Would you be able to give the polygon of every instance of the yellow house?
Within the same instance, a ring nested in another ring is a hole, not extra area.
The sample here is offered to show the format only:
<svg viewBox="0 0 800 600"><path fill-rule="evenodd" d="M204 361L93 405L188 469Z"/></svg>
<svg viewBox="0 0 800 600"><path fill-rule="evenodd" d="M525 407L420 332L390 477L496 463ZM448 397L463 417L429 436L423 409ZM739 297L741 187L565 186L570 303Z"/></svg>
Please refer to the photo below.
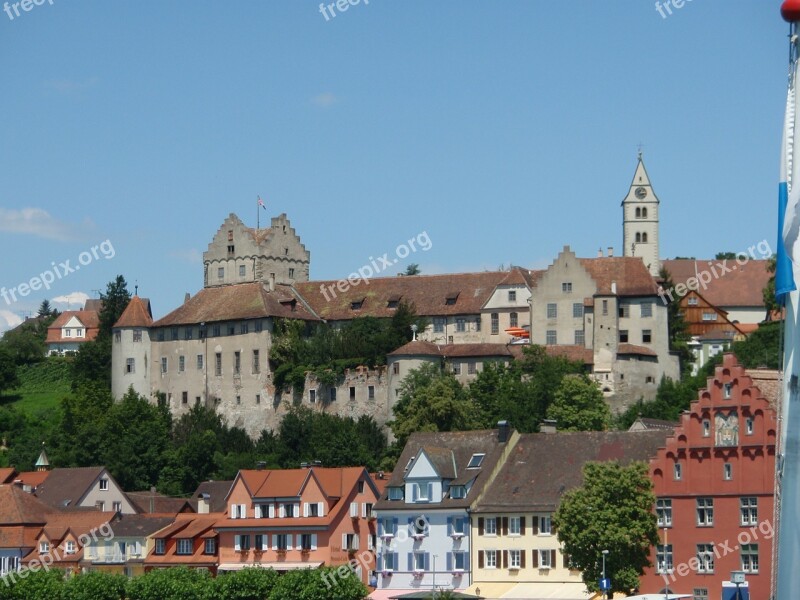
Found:
<svg viewBox="0 0 800 600"><path fill-rule="evenodd" d="M596 596L587 590L580 571L570 567L570 558L563 553L553 523L553 516L565 492L582 484L582 470L585 463L591 461L617 460L625 463L637 460L647 461L665 441L668 431L647 431L643 432L568 432L523 434L491 485L471 508L471 557L472 583L467 592L489 598L590 600Z"/></svg>

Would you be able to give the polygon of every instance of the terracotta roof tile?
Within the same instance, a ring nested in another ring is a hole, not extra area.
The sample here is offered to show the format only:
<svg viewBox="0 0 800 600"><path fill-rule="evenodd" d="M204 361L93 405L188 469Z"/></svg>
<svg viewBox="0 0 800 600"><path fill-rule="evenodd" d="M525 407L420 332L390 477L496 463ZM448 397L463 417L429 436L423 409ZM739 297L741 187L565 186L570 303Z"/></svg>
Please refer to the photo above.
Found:
<svg viewBox="0 0 800 600"><path fill-rule="evenodd" d="M12 482L17 474L17 471L12 467L7 468L0 468L0 484L3 484Z"/></svg>
<svg viewBox="0 0 800 600"><path fill-rule="evenodd" d="M641 355L644 356L657 356L657 353L653 350L647 347L626 343L619 343L617 350L617 354Z"/></svg>
<svg viewBox="0 0 800 600"><path fill-rule="evenodd" d="M0 486L0 526L17 525L28 525L32 524L43 526L46 522L53 509L31 494L26 492L16 485L6 484Z"/></svg>
<svg viewBox="0 0 800 600"><path fill-rule="evenodd" d="M115 328L148 327L152 325L153 321L149 300L143 299L136 295L134 295L118 320L114 325Z"/></svg>
<svg viewBox="0 0 800 600"><path fill-rule="evenodd" d="M289 286L277 285L274 292L270 292L264 284L255 282L232 285L204 288L181 306L153 324L154 327L160 327L195 324L203 322L213 322L274 317L309 320L318 320L308 311Z"/></svg>
<svg viewBox="0 0 800 600"><path fill-rule="evenodd" d="M153 493L149 491L141 491L139 492L128 492L126 495L135 508L140 513L175 514L189 510L194 511L190 501L185 498L179 498L171 497L158 493Z"/></svg>
<svg viewBox="0 0 800 600"><path fill-rule="evenodd" d="M99 331L99 313L92 311L65 311L60 314L48 328L47 333L46 343L71 342L83 342L95 340ZM62 328L75 316L83 325L85 329L85 338L62 338Z"/></svg>
<svg viewBox="0 0 800 600"><path fill-rule="evenodd" d="M585 365L589 365L593 364L593 351L582 346L572 345L548 345L544 348L549 357L561 357L574 362L580 362Z"/></svg>
<svg viewBox="0 0 800 600"><path fill-rule="evenodd" d="M769 260L749 260L745 265L739 265L736 260L728 260L723 269L722 260L671 259L662 261L662 265L670 274L674 285L681 283L686 284L687 280L696 277L698 273L705 272L711 279L707 286L698 290L708 302L717 307L734 306L744 306L763 307L762 291L771 276L767 268ZM715 272L718 276L713 278Z"/></svg>
<svg viewBox="0 0 800 600"><path fill-rule="evenodd" d="M612 283L616 283L616 296L638 296L657 295L659 289L656 281L649 272L640 257L599 257L597 258L579 258L580 262L597 284L596 294L605 295L612 294Z"/></svg>
<svg viewBox="0 0 800 600"><path fill-rule="evenodd" d="M25 486L28 486L34 490L46 480L50 473L50 471L31 471L29 472L23 472L16 475L13 482L18 482Z"/></svg>
<svg viewBox="0 0 800 600"><path fill-rule="evenodd" d="M431 356L452 358L457 357L511 357L512 353L507 344L474 343L438 345L427 341L416 340L402 346L388 355L391 356Z"/></svg>

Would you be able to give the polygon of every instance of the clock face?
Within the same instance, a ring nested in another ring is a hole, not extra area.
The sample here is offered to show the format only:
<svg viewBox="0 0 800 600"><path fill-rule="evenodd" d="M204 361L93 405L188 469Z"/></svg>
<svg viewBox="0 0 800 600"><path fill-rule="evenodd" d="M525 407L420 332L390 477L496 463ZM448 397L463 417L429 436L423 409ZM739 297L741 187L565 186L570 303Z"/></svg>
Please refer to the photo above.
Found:
<svg viewBox="0 0 800 600"><path fill-rule="evenodd" d="M647 190L643 187L639 187L635 190L635 194L638 199L644 199L647 195Z"/></svg>

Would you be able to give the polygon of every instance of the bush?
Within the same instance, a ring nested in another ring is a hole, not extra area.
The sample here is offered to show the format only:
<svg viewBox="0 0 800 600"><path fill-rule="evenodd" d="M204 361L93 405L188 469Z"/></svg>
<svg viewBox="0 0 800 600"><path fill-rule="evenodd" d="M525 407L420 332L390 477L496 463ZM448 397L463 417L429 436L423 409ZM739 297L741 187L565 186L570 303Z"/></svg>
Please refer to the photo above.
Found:
<svg viewBox="0 0 800 600"><path fill-rule="evenodd" d="M273 569L257 568L246 568L240 571L230 573L220 574L214 581L212 594L215 600L266 600L270 595L277 582L279 576Z"/></svg>
<svg viewBox="0 0 800 600"><path fill-rule="evenodd" d="M77 575L67 580L64 586L63 600L124 600L127 578L123 575L100 572L91 572L84 574Z"/></svg>
<svg viewBox="0 0 800 600"><path fill-rule="evenodd" d="M205 570L196 570L183 567L151 571L142 576L129 580L126 589L127 600L215 600L213 593L211 577L209 572Z"/></svg>
<svg viewBox="0 0 800 600"><path fill-rule="evenodd" d="M9 597L14 600L63 600L64 580L64 572L56 569L32 571L26 570L16 576L15 582L11 588L11 593ZM24 578L19 576L24 574Z"/></svg>

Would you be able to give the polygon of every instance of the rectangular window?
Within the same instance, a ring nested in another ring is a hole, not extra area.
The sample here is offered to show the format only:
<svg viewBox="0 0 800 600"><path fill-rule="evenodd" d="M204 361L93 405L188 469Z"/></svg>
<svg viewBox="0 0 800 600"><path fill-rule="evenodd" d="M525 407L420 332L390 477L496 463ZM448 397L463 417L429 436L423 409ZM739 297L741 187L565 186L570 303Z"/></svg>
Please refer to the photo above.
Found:
<svg viewBox="0 0 800 600"><path fill-rule="evenodd" d="M188 404L188 391L183 391L182 394L182 404Z"/></svg>
<svg viewBox="0 0 800 600"><path fill-rule="evenodd" d="M459 332L465 332L466 330L466 319L464 318L457 318L456 321L456 331Z"/></svg>
<svg viewBox="0 0 800 600"><path fill-rule="evenodd" d="M652 316L653 307L652 303L647 303L643 303L639 306L641 306L641 318L651 318Z"/></svg>
<svg viewBox="0 0 800 600"><path fill-rule="evenodd" d="M658 499L656 504L657 526L660 528L672 526L672 503L671 499Z"/></svg>
<svg viewBox="0 0 800 600"><path fill-rule="evenodd" d="M647 344L653 343L652 342L652 332L650 329L646 329L642 331L642 343Z"/></svg>
<svg viewBox="0 0 800 600"><path fill-rule="evenodd" d="M516 312L511 312L510 315L510 327L518 327L518 313Z"/></svg>
<svg viewBox="0 0 800 600"><path fill-rule="evenodd" d="M181 538L177 540L176 550L176 554L181 555L192 555L192 540L185 538Z"/></svg>
<svg viewBox="0 0 800 600"><path fill-rule="evenodd" d="M702 432L703 437L710 437L710 420L705 418L702 422L702 428L703 434Z"/></svg>
<svg viewBox="0 0 800 600"><path fill-rule="evenodd" d="M546 569L552 568L554 566L553 559L555 552L554 550L539 550L539 568Z"/></svg>
<svg viewBox="0 0 800 600"><path fill-rule="evenodd" d="M619 330L619 342L622 343L628 343L629 341L629 335L628 330Z"/></svg>
<svg viewBox="0 0 800 600"><path fill-rule="evenodd" d="M754 574L759 572L759 565L758 544L743 544L741 547L741 570L747 573L752 573Z"/></svg>
<svg viewBox="0 0 800 600"><path fill-rule="evenodd" d="M499 313L491 313L491 335L495 335L499 334Z"/></svg>
<svg viewBox="0 0 800 600"><path fill-rule="evenodd" d="M477 364L475 361L471 361L467 363L468 367L468 374L473 375L477 373Z"/></svg>
<svg viewBox="0 0 800 600"><path fill-rule="evenodd" d="M630 305L626 304L620 304L618 307L618 316L621 318L629 318L630 316Z"/></svg>
<svg viewBox="0 0 800 600"><path fill-rule="evenodd" d="M707 588L693 588L693 596L692 600L709 600L709 594Z"/></svg>
<svg viewBox="0 0 800 600"><path fill-rule="evenodd" d="M203 370L204 366L204 355L200 354L198 354L196 358L196 362L197 370Z"/></svg>
<svg viewBox="0 0 800 600"><path fill-rule="evenodd" d="M155 547L154 551L156 555L164 555L166 550L166 540L163 538L157 538L155 541Z"/></svg>
<svg viewBox="0 0 800 600"><path fill-rule="evenodd" d="M584 312L584 308L582 303L573 303L573 318L583 318Z"/></svg>
<svg viewBox="0 0 800 600"><path fill-rule="evenodd" d="M682 478L682 467L681 463L677 462L674 465L673 476L675 481L683 479Z"/></svg>
<svg viewBox="0 0 800 600"><path fill-rule="evenodd" d="M249 322L244 322L240 323L240 334L244 335L249 333Z"/></svg>
<svg viewBox="0 0 800 600"><path fill-rule="evenodd" d="M301 550L310 551L312 547L312 534L302 534L300 537L300 546Z"/></svg>
<svg viewBox="0 0 800 600"><path fill-rule="evenodd" d="M433 322L433 329L434 333L443 333L444 331L446 319L442 317L434 317Z"/></svg>
<svg viewBox="0 0 800 600"><path fill-rule="evenodd" d="M733 384L731 383L726 383L723 387L723 397L726 399L730 399L732 394L732 390Z"/></svg>
<svg viewBox="0 0 800 600"><path fill-rule="evenodd" d="M168 369L168 361L167 357L162 357L161 360L161 373L163 374L167 373Z"/></svg>
<svg viewBox="0 0 800 600"><path fill-rule="evenodd" d="M740 522L741 526L758 525L758 501L757 497L742 497L740 500Z"/></svg>
<svg viewBox="0 0 800 600"><path fill-rule="evenodd" d="M455 360L452 364L452 371L454 375L460 375L461 373L461 363L456 361Z"/></svg>
<svg viewBox="0 0 800 600"><path fill-rule="evenodd" d="M179 328L175 327L171 328L171 337L172 341L175 341L179 339Z"/></svg>
<svg viewBox="0 0 800 600"><path fill-rule="evenodd" d="M753 417L747 417L746 419L745 434L748 435L753 435L754 431L754 421Z"/></svg>
<svg viewBox="0 0 800 600"><path fill-rule="evenodd" d="M220 353L216 353L215 358L215 375L217 376L221 376L222 374L222 354Z"/></svg>
<svg viewBox="0 0 800 600"><path fill-rule="evenodd" d="M574 332L574 344L580 346L585 346L585 331L582 329L576 329Z"/></svg>
<svg viewBox="0 0 800 600"><path fill-rule="evenodd" d="M234 354L234 374L236 375L240 374L241 368L241 352L239 351L235 351Z"/></svg>
<svg viewBox="0 0 800 600"><path fill-rule="evenodd" d="M179 372L184 372L185 370L185 356L181 355L180 357L179 355Z"/></svg>
<svg viewBox="0 0 800 600"><path fill-rule="evenodd" d="M724 463L723 468L723 479L728 481L732 479L732 464L730 463Z"/></svg>
<svg viewBox="0 0 800 600"><path fill-rule="evenodd" d="M329 393L329 398L330 402L332 402L336 401L336 388L330 388Z"/></svg>
<svg viewBox="0 0 800 600"><path fill-rule="evenodd" d="M717 314L714 312L703 312L702 316L702 320L705 321L716 321L717 319Z"/></svg>
<svg viewBox="0 0 800 600"><path fill-rule="evenodd" d="M603 299L605 300L602 300L602 314L605 316L609 315L608 314L608 300Z"/></svg>
<svg viewBox="0 0 800 600"><path fill-rule="evenodd" d="M484 528L484 534L488 536L492 536L497 534L497 519L493 517L491 518L486 518Z"/></svg>
<svg viewBox="0 0 800 600"><path fill-rule="evenodd" d="M256 404L260 404L261 402L261 396L260 394L256 394L255 398Z"/></svg>
<svg viewBox="0 0 800 600"><path fill-rule="evenodd" d="M521 566L521 551L517 549L513 549L509 551L509 569L519 569Z"/></svg>
<svg viewBox="0 0 800 600"><path fill-rule="evenodd" d="M497 552L494 550L488 550L485 552L486 564L486 568L497 568Z"/></svg>
<svg viewBox="0 0 800 600"><path fill-rule="evenodd" d="M126 359L126 373L132 374L135 373L135 359L131 358L127 358L129 359Z"/></svg>
<svg viewBox="0 0 800 600"><path fill-rule="evenodd" d="M244 278L246 274L246 266L244 265L240 265L239 268L239 276L242 278Z"/></svg>
<svg viewBox="0 0 800 600"><path fill-rule="evenodd" d="M665 545L659 544L656 548L656 573L661 574L667 574L673 572L673 548L671 544Z"/></svg>
<svg viewBox="0 0 800 600"><path fill-rule="evenodd" d="M115 343L121 343L122 337L121 332L119 331L115 331L114 334Z"/></svg>
<svg viewBox="0 0 800 600"><path fill-rule="evenodd" d="M546 315L548 319L557 319L557 303L548 303L546 309Z"/></svg>
<svg viewBox="0 0 800 600"><path fill-rule="evenodd" d="M521 522L520 517L511 517L509 520L509 535L520 535L521 531Z"/></svg>
<svg viewBox="0 0 800 600"><path fill-rule="evenodd" d="M375 388L373 385L369 385L371 386L368 386L368 399L370 400L374 400L375 398Z"/></svg>
<svg viewBox="0 0 800 600"><path fill-rule="evenodd" d="M453 554L453 566L455 571L462 571L466 570L467 566L467 552L463 551L454 551Z"/></svg>
<svg viewBox="0 0 800 600"><path fill-rule="evenodd" d="M546 335L546 344L549 345L557 345L557 334L556 330L547 330Z"/></svg>
<svg viewBox="0 0 800 600"><path fill-rule="evenodd" d="M192 340L193 338L193 328L191 327L186 327L184 330L184 339L187 340Z"/></svg>
<svg viewBox="0 0 800 600"><path fill-rule="evenodd" d="M395 362L393 365L393 374L395 375L399 375L400 373L400 366L399 362Z"/></svg>
<svg viewBox="0 0 800 600"><path fill-rule="evenodd" d="M220 337L221 333L221 326L219 325L214 325L212 328L212 336L216 337Z"/></svg>
<svg viewBox="0 0 800 600"><path fill-rule="evenodd" d="M699 498L696 500L697 522L698 526L710 527L713 526L713 498Z"/></svg>
<svg viewBox="0 0 800 600"><path fill-rule="evenodd" d="M253 374L260 374L260 350L255 349L253 350L252 371Z"/></svg>
<svg viewBox="0 0 800 600"><path fill-rule="evenodd" d="M547 515L548 516L541 516L539 519L539 535L552 535L552 521L551 516Z"/></svg>
<svg viewBox="0 0 800 600"><path fill-rule="evenodd" d="M262 332L263 328L263 322L260 320L256 320L254 323L254 330L257 334L258 333Z"/></svg>
<svg viewBox="0 0 800 600"><path fill-rule="evenodd" d="M516 302L516 291L508 291L508 301L511 303Z"/></svg>
<svg viewBox="0 0 800 600"><path fill-rule="evenodd" d="M690 306L697 306L699 303L698 298L694 296L688 298L687 304Z"/></svg>
<svg viewBox="0 0 800 600"><path fill-rule="evenodd" d="M49 552L49 543L46 541L41 541L39 545L39 553L41 554L45 554Z"/></svg>
<svg viewBox="0 0 800 600"><path fill-rule="evenodd" d="M318 392L314 389L310 389L309 392L309 400L311 404L316 403L316 392Z"/></svg>
<svg viewBox="0 0 800 600"><path fill-rule="evenodd" d="M216 555L216 540L213 538L207 538L204 543L204 554L209 555Z"/></svg>
<svg viewBox="0 0 800 600"><path fill-rule="evenodd" d="M562 293L571 293L572 291L572 283L570 282L562 282Z"/></svg>
<svg viewBox="0 0 800 600"><path fill-rule="evenodd" d="M218 280L223 280L224 278L224 267L219 267L217 271L217 276Z"/></svg>
<svg viewBox="0 0 800 600"><path fill-rule="evenodd" d="M101 478L99 481L99 489L102 491L108 491L109 487L109 480L106 478Z"/></svg>
<svg viewBox="0 0 800 600"><path fill-rule="evenodd" d="M133 341L134 343L138 343L142 342L142 330L138 329L137 329L133 331Z"/></svg>
<svg viewBox="0 0 800 600"><path fill-rule="evenodd" d="M697 544L697 555L698 565L697 572L702 573L709 574L714 572L714 544Z"/></svg>

